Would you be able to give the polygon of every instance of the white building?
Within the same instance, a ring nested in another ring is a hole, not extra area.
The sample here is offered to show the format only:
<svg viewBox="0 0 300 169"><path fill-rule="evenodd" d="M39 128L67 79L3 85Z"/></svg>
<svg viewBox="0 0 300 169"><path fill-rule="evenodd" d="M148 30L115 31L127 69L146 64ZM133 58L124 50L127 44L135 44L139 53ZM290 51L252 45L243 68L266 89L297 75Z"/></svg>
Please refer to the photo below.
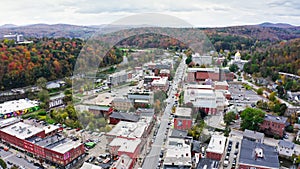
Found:
<svg viewBox="0 0 300 169"><path fill-rule="evenodd" d="M208 158L215 160L221 160L222 157L225 150L226 138L225 136L221 135L212 135L211 139L208 146L206 150L207 155L207 159Z"/></svg>
<svg viewBox="0 0 300 169"><path fill-rule="evenodd" d="M192 55L192 60L195 64L200 66L203 65L211 65L212 63L212 56L210 56L206 55L208 56L203 55L205 56L200 56L200 54L198 53Z"/></svg>
<svg viewBox="0 0 300 169"><path fill-rule="evenodd" d="M168 144L166 148L166 153L165 158L163 164L164 168L171 167L179 167L177 166L186 167L184 168L193 166L192 165L191 160L191 148L190 144L191 144L189 139L175 138L169 138L168 140Z"/></svg>
<svg viewBox="0 0 300 169"><path fill-rule="evenodd" d="M0 117L5 118L13 116L17 116L28 112L28 109L38 106L38 101L32 101L28 99L20 99L18 100L8 101L1 104L0 105Z"/></svg>
<svg viewBox="0 0 300 169"><path fill-rule="evenodd" d="M295 146L294 143L293 143L289 141L284 140L280 140L278 143L278 145L277 149L279 153L279 155L290 157L294 154L294 150Z"/></svg>
<svg viewBox="0 0 300 169"><path fill-rule="evenodd" d="M109 81L111 85L114 86L127 82L130 78L131 80L132 75L131 72L126 72L126 70L121 70L123 71L117 72L113 74L108 77L108 83Z"/></svg>
<svg viewBox="0 0 300 169"><path fill-rule="evenodd" d="M152 81L151 84L152 90L155 91L161 90L166 92L168 90L169 86L169 84L168 77L163 77Z"/></svg>

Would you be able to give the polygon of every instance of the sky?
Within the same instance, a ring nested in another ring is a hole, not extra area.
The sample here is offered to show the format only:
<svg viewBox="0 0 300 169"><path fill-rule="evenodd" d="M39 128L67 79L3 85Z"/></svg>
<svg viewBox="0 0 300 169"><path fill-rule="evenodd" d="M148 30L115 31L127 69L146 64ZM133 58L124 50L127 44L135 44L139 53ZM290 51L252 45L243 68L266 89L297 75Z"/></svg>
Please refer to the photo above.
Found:
<svg viewBox="0 0 300 169"><path fill-rule="evenodd" d="M41 23L50 24L57 24L61 23L65 24L84 25L96 25L118 23L123 20L123 18L145 13L152 13L168 15L179 19L195 27L218 27L240 25L248 25L257 24L265 22L280 23L287 23L300 26L300 0L246 0L205 0L207 1L199 0L12 0L0 0L0 25L8 24L25 25ZM159 17L154 19L159 21ZM160 22L164 22L162 18Z"/></svg>

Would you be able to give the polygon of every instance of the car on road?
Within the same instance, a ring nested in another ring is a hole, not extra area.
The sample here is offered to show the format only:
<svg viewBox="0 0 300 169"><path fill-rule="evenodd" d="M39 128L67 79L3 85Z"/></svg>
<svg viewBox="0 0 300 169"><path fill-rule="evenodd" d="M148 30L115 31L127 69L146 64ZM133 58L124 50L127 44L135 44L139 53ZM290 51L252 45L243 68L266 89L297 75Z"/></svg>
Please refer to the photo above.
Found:
<svg viewBox="0 0 300 169"><path fill-rule="evenodd" d="M23 157L19 154L17 154L16 157L21 158Z"/></svg>
<svg viewBox="0 0 300 169"><path fill-rule="evenodd" d="M7 161L7 164L12 165L13 165L13 163L9 161Z"/></svg>

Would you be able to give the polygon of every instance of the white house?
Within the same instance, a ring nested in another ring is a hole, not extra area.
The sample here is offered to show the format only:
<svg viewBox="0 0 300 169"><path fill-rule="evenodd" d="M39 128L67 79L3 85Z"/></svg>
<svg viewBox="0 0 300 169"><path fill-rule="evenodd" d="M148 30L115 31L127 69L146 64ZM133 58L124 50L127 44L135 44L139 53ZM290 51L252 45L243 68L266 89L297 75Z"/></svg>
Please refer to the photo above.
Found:
<svg viewBox="0 0 300 169"><path fill-rule="evenodd" d="M293 143L289 141L284 140L280 140L278 143L278 145L277 149L279 153L279 155L290 157L294 154L294 150L295 146L294 143Z"/></svg>

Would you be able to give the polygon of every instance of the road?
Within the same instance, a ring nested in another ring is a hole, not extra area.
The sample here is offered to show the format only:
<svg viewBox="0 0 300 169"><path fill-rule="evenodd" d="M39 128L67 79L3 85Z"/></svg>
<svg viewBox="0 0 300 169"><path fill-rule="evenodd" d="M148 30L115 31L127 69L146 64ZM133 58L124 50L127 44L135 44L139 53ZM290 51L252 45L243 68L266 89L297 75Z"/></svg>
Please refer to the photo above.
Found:
<svg viewBox="0 0 300 169"><path fill-rule="evenodd" d="M157 168L159 159L159 155L161 151L162 146L166 137L167 128L172 107L175 100L176 99L171 97L176 93L177 85L181 80L186 66L185 61L186 57L184 56L181 62L176 71L174 79L172 84L170 87L171 92L170 93L167 99L170 104L167 105L164 112L163 116L161 118L161 122L158 130L157 135L149 153L144 160L143 164L142 169L153 169Z"/></svg>

